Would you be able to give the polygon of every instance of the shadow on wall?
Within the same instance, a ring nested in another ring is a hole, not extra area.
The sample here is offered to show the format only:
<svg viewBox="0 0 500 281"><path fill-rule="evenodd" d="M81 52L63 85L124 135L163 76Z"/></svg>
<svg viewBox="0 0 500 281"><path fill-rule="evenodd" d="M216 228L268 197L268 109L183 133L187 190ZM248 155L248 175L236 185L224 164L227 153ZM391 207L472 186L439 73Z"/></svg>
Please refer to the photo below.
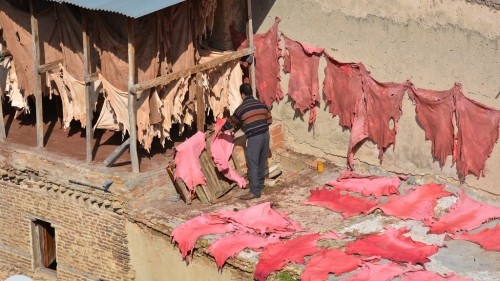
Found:
<svg viewBox="0 0 500 281"><path fill-rule="evenodd" d="M269 12L276 1L277 0L253 0L252 3L252 8L253 28L254 32L259 29Z"/></svg>

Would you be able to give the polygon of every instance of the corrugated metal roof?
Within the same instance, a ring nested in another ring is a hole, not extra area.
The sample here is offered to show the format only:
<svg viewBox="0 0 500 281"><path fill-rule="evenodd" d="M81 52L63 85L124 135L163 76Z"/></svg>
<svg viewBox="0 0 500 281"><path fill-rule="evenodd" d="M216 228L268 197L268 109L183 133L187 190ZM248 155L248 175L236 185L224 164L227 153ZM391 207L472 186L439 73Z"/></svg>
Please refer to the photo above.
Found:
<svg viewBox="0 0 500 281"><path fill-rule="evenodd" d="M183 0L49 0L60 3L63 2L76 5L87 9L96 10L100 10L119 13L130 17L137 18L165 8L176 4L185 1Z"/></svg>

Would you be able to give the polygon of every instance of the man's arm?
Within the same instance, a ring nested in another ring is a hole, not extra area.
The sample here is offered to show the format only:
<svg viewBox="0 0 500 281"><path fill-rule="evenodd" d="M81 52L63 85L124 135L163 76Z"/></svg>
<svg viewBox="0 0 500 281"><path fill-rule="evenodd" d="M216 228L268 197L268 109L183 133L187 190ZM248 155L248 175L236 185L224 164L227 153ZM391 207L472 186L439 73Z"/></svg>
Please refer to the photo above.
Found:
<svg viewBox="0 0 500 281"><path fill-rule="evenodd" d="M233 129L236 131L237 130L240 123L241 122L238 115L236 115L236 111L233 115L226 119L226 121L220 130L225 131Z"/></svg>

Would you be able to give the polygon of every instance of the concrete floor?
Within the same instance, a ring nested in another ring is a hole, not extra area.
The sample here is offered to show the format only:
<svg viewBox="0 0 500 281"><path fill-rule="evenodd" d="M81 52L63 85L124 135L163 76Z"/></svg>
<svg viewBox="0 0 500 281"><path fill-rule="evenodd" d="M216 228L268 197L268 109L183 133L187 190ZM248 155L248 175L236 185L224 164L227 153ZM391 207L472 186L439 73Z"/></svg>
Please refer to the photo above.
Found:
<svg viewBox="0 0 500 281"><path fill-rule="evenodd" d="M410 231L409 235L415 240L431 244L443 245L436 254L430 257L431 261L425 264L427 270L443 274L452 272L461 277L467 277L475 280L488 281L500 280L500 252L486 251L476 244L466 241L445 241L445 235L426 234L428 229L421 222L409 220L405 221L384 214L378 210L368 215L358 215L345 220L337 213L322 207L303 205L309 196L311 188L318 187L337 177L345 168L330 162L325 163L325 171L321 174L307 164L316 160L311 156L294 154L286 152L281 157L281 167L283 171L277 184L271 187L267 186L261 199L250 201L241 201L235 198L242 191L234 190L223 197L219 203L212 205L206 205L195 202L191 205L186 205L181 201L173 202L175 192L172 187L154 189L149 193L133 202L133 206L139 213L143 213L147 217L159 219L163 216L179 218L186 220L196 216L201 212L208 213L223 209L243 209L264 202L273 202L273 208L280 211L289 212L289 217L301 223L304 229L320 232L334 230L340 234L346 234L350 241L360 236L383 231L384 227L391 226L398 228L405 225ZM438 215L444 213L456 200L456 196L451 196L440 199L434 212ZM428 183L430 179L420 179L411 177L407 180L402 182L400 189L401 193L415 185ZM375 174L390 176L388 173L371 168L358 167L357 172L361 174ZM496 198L483 198L466 190L468 195L476 199L493 205L500 206ZM255 254L245 251L240 254L239 258L256 259ZM356 273L356 271L337 277L330 275L330 280L340 280ZM485 224L480 228L495 226L500 220L496 219ZM446 185L446 189L454 193L458 188L454 186ZM300 268L304 266L295 265Z"/></svg>

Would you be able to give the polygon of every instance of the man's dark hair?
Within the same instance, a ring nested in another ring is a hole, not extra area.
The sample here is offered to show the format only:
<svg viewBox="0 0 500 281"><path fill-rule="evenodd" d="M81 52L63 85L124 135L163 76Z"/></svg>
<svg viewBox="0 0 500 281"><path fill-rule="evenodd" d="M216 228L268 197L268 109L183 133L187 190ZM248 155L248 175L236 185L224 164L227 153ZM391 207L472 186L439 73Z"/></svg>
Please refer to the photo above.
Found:
<svg viewBox="0 0 500 281"><path fill-rule="evenodd" d="M253 92L252 94L252 89L251 85L247 83L243 83L240 87L240 93L243 94L248 97L248 96L252 96Z"/></svg>

